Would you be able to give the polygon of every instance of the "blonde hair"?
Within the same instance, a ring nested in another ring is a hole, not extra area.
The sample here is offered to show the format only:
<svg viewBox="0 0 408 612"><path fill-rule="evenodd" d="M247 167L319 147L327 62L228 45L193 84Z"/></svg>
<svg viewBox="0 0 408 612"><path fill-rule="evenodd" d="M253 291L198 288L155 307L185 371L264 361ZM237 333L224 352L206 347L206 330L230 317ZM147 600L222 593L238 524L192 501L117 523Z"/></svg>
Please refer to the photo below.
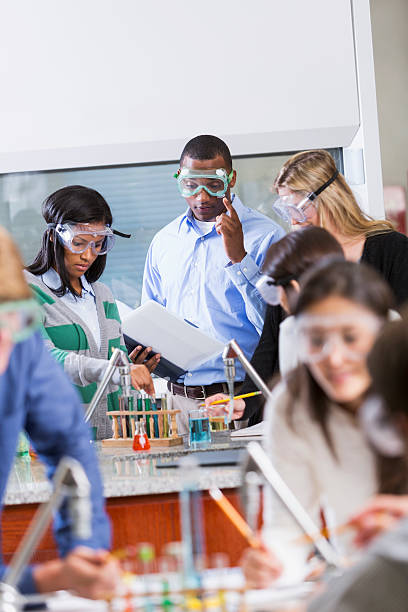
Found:
<svg viewBox="0 0 408 612"><path fill-rule="evenodd" d="M0 227L0 303L26 299L33 297L23 274L23 263L19 252L16 246L8 232L4 228Z"/></svg>
<svg viewBox="0 0 408 612"><path fill-rule="evenodd" d="M344 236L355 237L387 232L395 229L389 220L376 220L363 212L357 202L343 175L339 173L337 178L316 198L317 205L318 225L326 229L335 231ZM336 166L333 158L326 150L311 150L295 154L283 165L274 183L275 188L286 187L294 191L314 192L332 177L336 170Z"/></svg>

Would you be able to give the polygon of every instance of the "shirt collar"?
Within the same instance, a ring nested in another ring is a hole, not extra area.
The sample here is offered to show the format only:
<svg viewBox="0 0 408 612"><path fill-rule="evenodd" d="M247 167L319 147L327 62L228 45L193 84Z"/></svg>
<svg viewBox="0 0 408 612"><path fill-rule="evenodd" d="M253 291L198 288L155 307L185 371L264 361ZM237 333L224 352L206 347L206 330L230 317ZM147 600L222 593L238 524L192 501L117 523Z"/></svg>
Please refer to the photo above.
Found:
<svg viewBox="0 0 408 612"><path fill-rule="evenodd" d="M50 268L46 272L42 274L42 279L45 284L51 289L58 289L61 285L61 279L59 275L54 268ZM87 280L83 274L80 278L83 289L83 292L91 294L93 296L95 296L93 289L91 285Z"/></svg>
<svg viewBox="0 0 408 612"><path fill-rule="evenodd" d="M178 227L178 232L180 232L182 226L186 226L186 230L188 227L188 225L194 225L194 217L192 212L190 208L188 207L185 212L181 217ZM236 194L231 194L232 200L231 200L240 220L242 220L245 212L245 208L244 206Z"/></svg>

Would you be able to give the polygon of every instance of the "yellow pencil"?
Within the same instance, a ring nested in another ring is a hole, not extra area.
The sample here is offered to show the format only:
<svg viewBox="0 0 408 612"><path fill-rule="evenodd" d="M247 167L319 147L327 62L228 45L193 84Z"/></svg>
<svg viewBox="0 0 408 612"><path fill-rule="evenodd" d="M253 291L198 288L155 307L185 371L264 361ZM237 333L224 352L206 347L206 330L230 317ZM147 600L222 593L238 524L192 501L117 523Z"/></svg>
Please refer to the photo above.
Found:
<svg viewBox="0 0 408 612"><path fill-rule="evenodd" d="M219 488L215 487L209 490L210 495L227 517L248 542L251 547L256 548L261 548L262 544L260 540L253 531L240 514L222 492Z"/></svg>
<svg viewBox="0 0 408 612"><path fill-rule="evenodd" d="M242 399L259 395L263 392L260 391L254 391L256 392L252 392L236 396L232 399L235 399L233 400ZM212 401L210 405L217 405L225 403L227 403L230 401L229 398L225 399L217 400L213 402ZM199 406L202 407L206 405L203 403Z"/></svg>

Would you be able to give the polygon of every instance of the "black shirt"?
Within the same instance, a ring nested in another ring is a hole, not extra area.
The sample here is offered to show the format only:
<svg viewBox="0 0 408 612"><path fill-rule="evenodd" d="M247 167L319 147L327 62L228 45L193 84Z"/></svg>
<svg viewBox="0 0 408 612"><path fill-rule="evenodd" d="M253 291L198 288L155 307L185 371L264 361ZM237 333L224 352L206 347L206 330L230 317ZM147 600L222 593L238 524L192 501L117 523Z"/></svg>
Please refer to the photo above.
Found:
<svg viewBox="0 0 408 612"><path fill-rule="evenodd" d="M394 293L397 307L399 307L408 300L408 237L401 233L394 231L374 235L367 238L364 245L361 261L374 267L388 283Z"/></svg>

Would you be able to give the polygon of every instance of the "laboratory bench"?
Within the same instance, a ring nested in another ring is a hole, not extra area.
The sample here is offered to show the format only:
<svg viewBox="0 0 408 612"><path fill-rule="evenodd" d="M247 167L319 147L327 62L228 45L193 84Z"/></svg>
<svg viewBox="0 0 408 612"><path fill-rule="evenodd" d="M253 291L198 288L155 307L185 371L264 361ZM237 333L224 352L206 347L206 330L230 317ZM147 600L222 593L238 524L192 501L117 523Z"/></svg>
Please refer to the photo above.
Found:
<svg viewBox="0 0 408 612"><path fill-rule="evenodd" d="M184 446L151 450L138 454L131 449L102 447L101 443L95 443L102 475L107 508L112 524L114 550L142 541L153 543L158 554L166 543L180 540L180 527L178 493L183 487L183 473L181 469L165 466L179 457L193 455L196 451ZM28 461L23 458L16 460L7 486L2 517L2 541L4 560L9 561L40 503L48 500L51 486L45 475L44 466L37 460ZM208 488L219 487L235 506L239 505L239 488L241 481L240 465L212 465L196 469L198 487L202 492L207 553L223 552L228 554L232 565L237 563L246 545L245 540L228 521L208 494ZM205 451L217 450L222 453L245 447L247 439L231 440L228 432L216 432L212 443ZM56 547L50 528L33 556L33 561L44 561L56 557Z"/></svg>

